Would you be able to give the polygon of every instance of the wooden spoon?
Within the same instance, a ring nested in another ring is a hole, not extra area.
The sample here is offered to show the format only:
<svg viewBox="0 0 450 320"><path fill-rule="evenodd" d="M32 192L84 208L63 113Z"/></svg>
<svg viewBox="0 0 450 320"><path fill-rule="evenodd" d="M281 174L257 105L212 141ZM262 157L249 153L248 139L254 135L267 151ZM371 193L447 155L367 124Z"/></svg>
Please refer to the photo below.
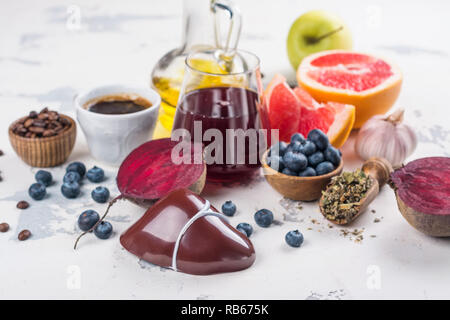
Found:
<svg viewBox="0 0 450 320"><path fill-rule="evenodd" d="M382 158L371 158L363 163L361 170L368 175L372 183L371 186L364 197L360 201L357 207L358 211L355 215L348 219L332 220L328 220L336 224L343 225L348 224L354 220L362 213L363 213L378 194L381 188L388 180L393 169L390 163L386 159ZM326 217L326 215L324 212L323 206L324 197L322 196L319 202L319 206L322 214Z"/></svg>

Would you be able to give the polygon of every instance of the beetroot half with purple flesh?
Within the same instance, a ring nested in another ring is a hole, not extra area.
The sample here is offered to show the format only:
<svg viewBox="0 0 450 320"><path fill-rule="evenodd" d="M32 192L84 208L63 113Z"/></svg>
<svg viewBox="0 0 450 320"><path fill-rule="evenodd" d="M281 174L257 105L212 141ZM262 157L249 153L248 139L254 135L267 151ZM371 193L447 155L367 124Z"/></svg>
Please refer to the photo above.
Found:
<svg viewBox="0 0 450 320"><path fill-rule="evenodd" d="M163 197L175 189L187 188L196 193L200 193L204 187L206 175L206 166L201 158L201 146L189 143L190 155L188 155L186 163L175 164L172 158L172 153L179 143L168 138L150 141L141 145L130 153L120 166L117 177L117 186L122 196L140 203L150 200L156 200ZM193 161L198 159L198 152L200 152L200 161ZM180 147L175 150L183 150Z"/></svg>
<svg viewBox="0 0 450 320"><path fill-rule="evenodd" d="M420 231L431 236L446 237L450 237L450 157L429 157L415 160L409 163L405 166L394 171L391 175L391 184L395 191L398 205L402 214L411 225Z"/></svg>

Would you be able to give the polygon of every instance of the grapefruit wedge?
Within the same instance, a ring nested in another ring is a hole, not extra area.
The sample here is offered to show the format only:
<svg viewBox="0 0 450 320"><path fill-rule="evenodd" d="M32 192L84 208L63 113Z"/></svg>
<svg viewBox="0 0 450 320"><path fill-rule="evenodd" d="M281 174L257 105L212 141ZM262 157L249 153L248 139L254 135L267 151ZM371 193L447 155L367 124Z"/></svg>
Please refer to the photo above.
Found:
<svg viewBox="0 0 450 320"><path fill-rule="evenodd" d="M334 121L327 131L327 135L331 143L334 147L338 148L342 147L345 142L348 138L354 126L355 120L355 106L343 104L339 103L331 102L326 104L335 110L336 114Z"/></svg>
<svg viewBox="0 0 450 320"><path fill-rule="evenodd" d="M355 118L355 110L354 106L334 102L318 103L307 91L300 87L292 89L288 86L284 77L280 75L276 75L266 89L264 96L267 106L271 129L280 129L279 134L280 140L288 142L293 134L297 132L302 134L306 137L311 130L317 128L326 133L329 138L330 142L334 147L339 148L343 145L352 130Z"/></svg>
<svg viewBox="0 0 450 320"><path fill-rule="evenodd" d="M292 134L296 132L299 124L301 112L301 107L297 97L287 83L285 78L281 75L277 74L272 80L266 89L264 95L264 100L267 110L271 129L279 129L279 137L280 141L289 141Z"/></svg>
<svg viewBox="0 0 450 320"><path fill-rule="evenodd" d="M303 60L297 71L297 79L299 84L311 94L313 98L321 102L331 101L354 105L356 109L356 118L354 127L359 128L371 117L376 114L385 114L395 102L401 89L402 75L397 67L383 59L372 55L343 50L329 50L310 55Z"/></svg>

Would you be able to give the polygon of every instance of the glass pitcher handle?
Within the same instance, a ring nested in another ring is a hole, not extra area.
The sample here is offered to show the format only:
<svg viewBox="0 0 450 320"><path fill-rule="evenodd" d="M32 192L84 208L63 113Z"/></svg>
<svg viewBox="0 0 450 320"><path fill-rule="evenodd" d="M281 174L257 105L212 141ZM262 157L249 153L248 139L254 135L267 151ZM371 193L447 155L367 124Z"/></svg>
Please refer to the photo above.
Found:
<svg viewBox="0 0 450 320"><path fill-rule="evenodd" d="M226 0L211 0L211 9L215 16L215 23L214 28L216 47L223 51L223 55L230 58L234 56L239 40L241 31L242 19L240 11L236 5L232 1ZM222 39L221 27L220 22L219 16L217 15L219 11L224 11L228 14L229 18L229 22L228 29L226 33L225 39Z"/></svg>

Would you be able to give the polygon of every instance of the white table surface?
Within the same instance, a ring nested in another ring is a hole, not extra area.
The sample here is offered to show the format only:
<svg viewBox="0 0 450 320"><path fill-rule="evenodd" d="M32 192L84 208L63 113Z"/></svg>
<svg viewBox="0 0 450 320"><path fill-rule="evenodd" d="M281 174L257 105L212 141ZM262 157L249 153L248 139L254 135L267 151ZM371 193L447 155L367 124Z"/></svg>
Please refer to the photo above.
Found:
<svg viewBox="0 0 450 320"><path fill-rule="evenodd" d="M304 203L301 211L294 202L289 209L278 194L261 178L246 186L205 190L204 195L217 207L230 198L238 205L238 213L231 220L233 224L245 221L253 224L253 213L259 208L267 208L273 211L279 224L266 229L257 228L251 238L257 253L255 265L242 272L209 276L193 276L165 270L141 261L123 249L119 243L119 234L142 215L145 210L123 201L114 206L108 219L113 223L115 234L110 240L101 241L92 236L85 236L78 251L71 250L77 233L76 219L84 209L93 208L102 213L105 206L93 203L89 195L92 185L87 183L83 187L83 197L68 201L60 195L59 184L48 188L50 198L40 202L31 200L26 191L37 169L29 167L18 159L8 142L7 127L12 121L30 111L45 106L73 115L72 98L78 91L104 83L118 82L140 84L148 83L150 70L161 55L180 44L181 0L115 1L32 1L16 0L0 2L0 129L0 147L6 154L0 158L0 166L4 179L0 184L0 220L10 223L11 231L0 235L0 298L41 298L210 299L253 299L450 298L450 240L427 237L409 226L398 211L392 190L385 188L371 206L377 213L366 212L348 230L365 228L361 244L340 235L342 227L330 229L318 210L317 203ZM285 40L291 22L304 11L318 7L336 12L347 21L354 34L355 49L389 56L404 72L404 85L396 106L406 107L406 121L415 127L420 143L410 159L433 155L450 156L449 101L450 48L447 33L450 29L450 1L321 1L279 0L239 0L244 19L244 28L240 46L261 56L265 82L276 72L281 72L291 79L295 77L286 57ZM84 138L80 131L75 148L69 160L83 160L89 168L96 163L89 155ZM297 228L303 232L306 240L300 249L289 248L284 242L285 232ZM67 29L68 9L72 4L81 10L81 30ZM347 170L358 167L362 162L353 154L353 138L343 148ZM105 183L115 195L115 169L106 167L108 179ZM26 227L34 234L27 242L17 241L17 233ZM29 209L21 211L14 206L22 198L32 203ZM61 181L64 167L51 169L56 181Z"/></svg>

